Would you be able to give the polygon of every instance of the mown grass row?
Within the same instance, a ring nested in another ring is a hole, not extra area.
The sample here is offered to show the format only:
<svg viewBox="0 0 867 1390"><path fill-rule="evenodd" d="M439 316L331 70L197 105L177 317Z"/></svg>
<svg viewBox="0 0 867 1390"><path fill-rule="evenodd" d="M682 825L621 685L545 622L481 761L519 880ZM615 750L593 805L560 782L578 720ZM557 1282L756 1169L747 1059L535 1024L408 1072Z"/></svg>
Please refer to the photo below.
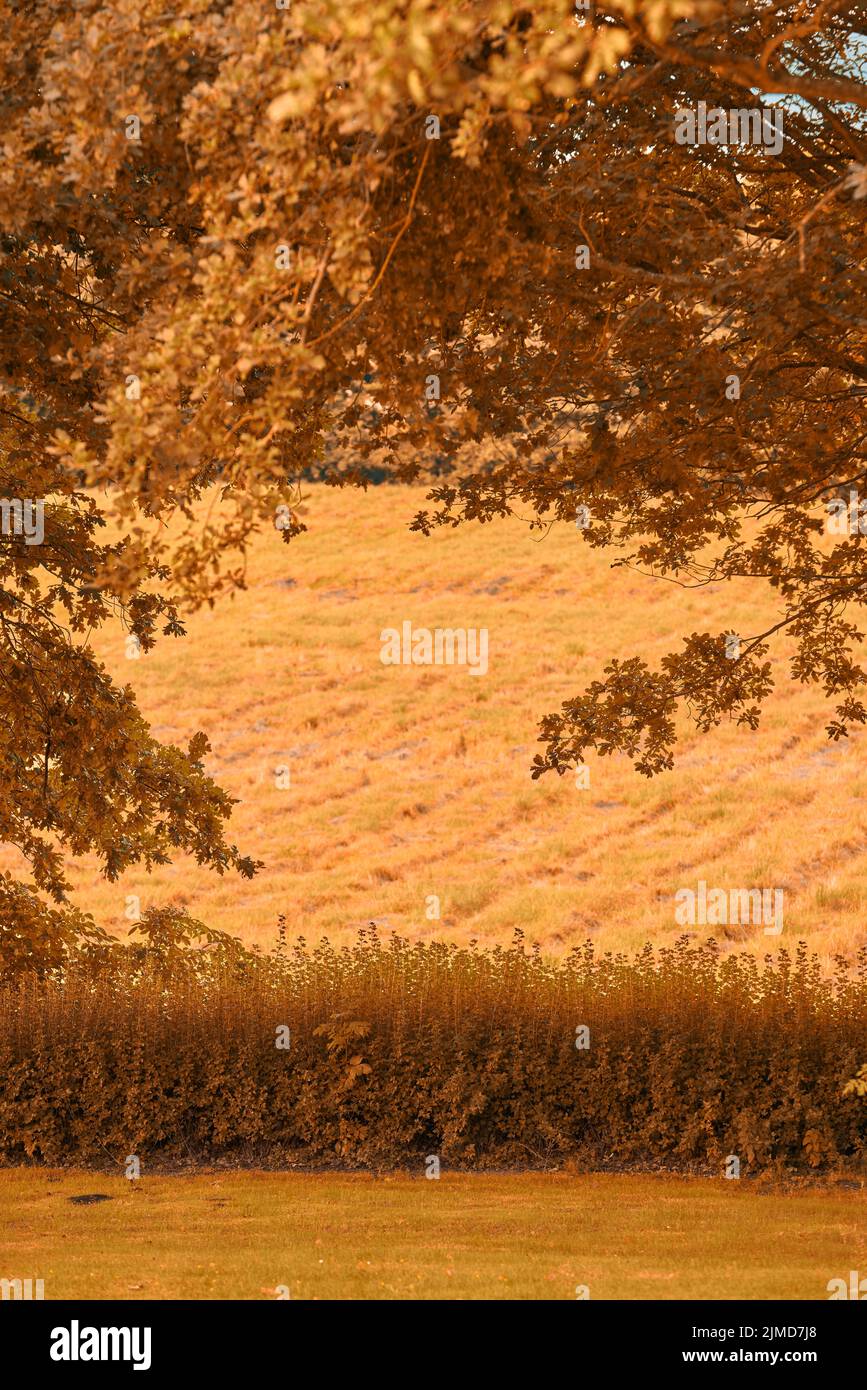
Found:
<svg viewBox="0 0 867 1390"><path fill-rule="evenodd" d="M867 1101L843 1088L867 1057L867 951L829 977L803 946L760 962L747 954L721 959L714 943L599 957L589 943L557 961L526 950L519 932L512 947L488 950L380 939L368 928L351 948L297 946L261 955L215 933L205 949L153 932L147 945L81 949L51 978L11 978L0 990L0 1153L5 1159L104 1164L109 1161L256 1156L258 1162L338 1163L347 1167L422 1166L429 1155L452 1167L539 1166L571 1160L589 1166L630 1165L721 1171L732 1154L745 1174L772 1169L863 1169L867 1155Z"/></svg>

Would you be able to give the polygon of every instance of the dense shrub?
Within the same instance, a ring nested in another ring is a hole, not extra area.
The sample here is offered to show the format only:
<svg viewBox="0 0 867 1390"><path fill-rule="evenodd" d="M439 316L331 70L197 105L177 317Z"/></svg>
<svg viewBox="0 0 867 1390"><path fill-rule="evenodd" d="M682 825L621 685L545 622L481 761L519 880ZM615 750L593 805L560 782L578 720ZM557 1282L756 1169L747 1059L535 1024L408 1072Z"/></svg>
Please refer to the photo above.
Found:
<svg viewBox="0 0 867 1390"><path fill-rule="evenodd" d="M143 947L82 948L54 977L10 979L0 992L0 1151L7 1161L100 1162L137 1153L144 1161L255 1156L268 1162L421 1167L429 1154L459 1168L575 1162L722 1169L727 1155L737 1154L746 1173L772 1168L858 1168L867 1156L867 1103L844 1087L862 1063L867 1045L867 951L852 971L841 960L833 977L824 976L804 946L761 963L746 954L721 959L716 944L696 945L684 939L671 949L597 958L590 942L558 961L525 951L519 933L511 949L478 950L392 939L386 946L368 929L351 949L297 947L261 956L216 935L203 950L162 940ZM589 1029L589 1048L576 1048L581 1026Z"/></svg>

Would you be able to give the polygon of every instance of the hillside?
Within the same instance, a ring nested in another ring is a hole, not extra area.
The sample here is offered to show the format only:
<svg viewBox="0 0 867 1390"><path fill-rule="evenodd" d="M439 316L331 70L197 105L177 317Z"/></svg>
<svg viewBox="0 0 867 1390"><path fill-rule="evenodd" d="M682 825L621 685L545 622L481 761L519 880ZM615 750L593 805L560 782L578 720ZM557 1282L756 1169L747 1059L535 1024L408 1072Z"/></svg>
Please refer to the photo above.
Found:
<svg viewBox="0 0 867 1390"><path fill-rule="evenodd" d="M637 653L656 661L691 630L752 632L776 610L764 585L692 591L610 567L612 556L592 551L565 525L540 540L518 522L469 527L424 539L406 528L425 495L421 489L375 488L365 494L311 485L304 508L310 532L286 548L275 529L260 537L250 555L248 590L213 610L192 615L187 638L161 640L155 652L129 660L122 631L99 634L96 648L118 682L131 681L159 739L183 742L200 727L212 740L208 769L239 802L231 837L266 865L252 882L213 876L185 859L154 874L130 873L118 884L103 883L87 860L76 868L77 900L108 928L124 930L127 895L139 895L142 906L170 901L249 942L272 943L279 912L287 917L289 936L342 941L369 920L411 936L506 942L516 926L547 950L562 951L590 936L601 950L670 942L685 929L674 920L674 895L681 887L783 888L786 920L780 937L752 924L694 928L702 938L715 930L725 949L748 946L760 952L804 938L824 955L852 952L866 940L861 909L867 852L864 735L836 747L823 731L830 712L819 692L790 686L784 665L759 733L725 727L703 737L687 728L675 771L648 782L623 758L591 760L587 788L570 777L529 780L538 719L601 674L605 660ZM408 621L416 627L489 629L488 672L475 677L466 666L383 665L379 633Z"/></svg>

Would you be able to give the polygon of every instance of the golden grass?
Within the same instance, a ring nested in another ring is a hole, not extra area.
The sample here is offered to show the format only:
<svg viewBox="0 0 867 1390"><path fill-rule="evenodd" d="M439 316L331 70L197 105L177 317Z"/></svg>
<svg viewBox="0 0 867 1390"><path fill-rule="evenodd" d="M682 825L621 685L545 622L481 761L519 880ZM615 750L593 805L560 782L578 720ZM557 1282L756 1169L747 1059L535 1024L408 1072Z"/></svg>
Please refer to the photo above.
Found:
<svg viewBox="0 0 867 1390"><path fill-rule="evenodd" d="M603 949L667 943L677 935L672 895L682 886L783 887L787 922L781 937L765 936L761 926L716 928L726 948L764 951L805 938L820 954L851 953L864 942L867 776L862 766L865 735L831 746L823 730L830 712L819 692L792 685L782 660L775 667L779 685L758 734L728 726L702 737L686 725L676 770L647 783L624 758L591 760L588 790L568 777L529 780L538 719L600 675L606 658L637 653L655 662L691 630L754 632L777 613L771 593L760 583L692 592L610 567L612 556L592 551L564 524L540 541L516 520L421 537L406 528L425 495L422 489L375 488L366 493L309 487L308 534L286 548L275 529L259 538L251 553L248 590L211 611L192 616L186 639L162 639L154 653L127 660L122 631L100 633L96 648L118 681L132 683L159 737L183 743L201 727L213 741L209 769L240 802L232 821L232 839L267 865L252 883L214 876L185 860L149 876L135 871L113 886L100 880L92 861L76 866L77 899L105 926L123 931L126 894L139 894L143 906L172 902L249 942L272 942L278 913L286 913L290 935L348 941L368 919L411 936L503 942L517 925L547 950L559 952L590 935ZM490 670L480 678L459 667L392 667L380 663L380 631L409 619L417 626L489 628ZM431 894L440 897L440 919L425 915ZM290 769L290 786L278 787L275 768Z"/></svg>
<svg viewBox="0 0 867 1390"><path fill-rule="evenodd" d="M43 1278L46 1299L275 1299L282 1285L292 1299L575 1299L577 1285L587 1286L591 1299L828 1299L827 1283L865 1265L864 1196L845 1189L762 1191L744 1182L652 1176L539 1174L475 1176L442 1175L438 1181L407 1177L219 1172L128 1180L67 1171L0 1169L0 1277ZM71 1205L68 1197L102 1192L113 1200L87 1206Z"/></svg>

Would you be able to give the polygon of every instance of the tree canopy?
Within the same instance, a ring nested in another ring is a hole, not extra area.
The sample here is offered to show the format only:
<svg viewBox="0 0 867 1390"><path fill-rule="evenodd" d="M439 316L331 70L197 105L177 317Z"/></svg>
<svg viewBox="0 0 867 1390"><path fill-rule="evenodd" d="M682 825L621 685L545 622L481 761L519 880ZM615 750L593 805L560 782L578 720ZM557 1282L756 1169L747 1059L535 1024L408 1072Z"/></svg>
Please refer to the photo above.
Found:
<svg viewBox="0 0 867 1390"><path fill-rule="evenodd" d="M867 590L858 494L867 466L864 228L867 186L867 7L844 0L549 0L530 6L506 0L372 0L350 5L317 0L76 0L10 0L0 41L0 490L7 501L0 538L0 836L27 856L33 881L0 878L4 952L55 961L71 935L96 930L69 905L63 857L95 849L108 876L185 851L217 869L252 874L256 864L225 838L232 802L203 772L204 733L182 751L153 738L129 688L119 689L91 653L89 634L119 616L141 648L183 632L184 612L244 583L244 549L255 527L276 524L292 545L305 527L294 508L299 481L313 465L333 484L364 485L374 464L399 481L431 481L429 505L412 523L421 532L516 512L537 529L564 523L648 573L694 584L761 576L779 595L779 619L768 632L689 634L655 671L630 654L613 654L597 682L543 718L534 775L570 767L589 749L626 752L648 776L672 766L679 706L707 730L727 716L754 727L773 682L769 653L778 634L797 639L791 678L819 684L831 701L830 737L866 722L856 616ZM857 522L829 538L826 504L843 498ZM41 544L20 522L33 503L45 507Z"/></svg>

